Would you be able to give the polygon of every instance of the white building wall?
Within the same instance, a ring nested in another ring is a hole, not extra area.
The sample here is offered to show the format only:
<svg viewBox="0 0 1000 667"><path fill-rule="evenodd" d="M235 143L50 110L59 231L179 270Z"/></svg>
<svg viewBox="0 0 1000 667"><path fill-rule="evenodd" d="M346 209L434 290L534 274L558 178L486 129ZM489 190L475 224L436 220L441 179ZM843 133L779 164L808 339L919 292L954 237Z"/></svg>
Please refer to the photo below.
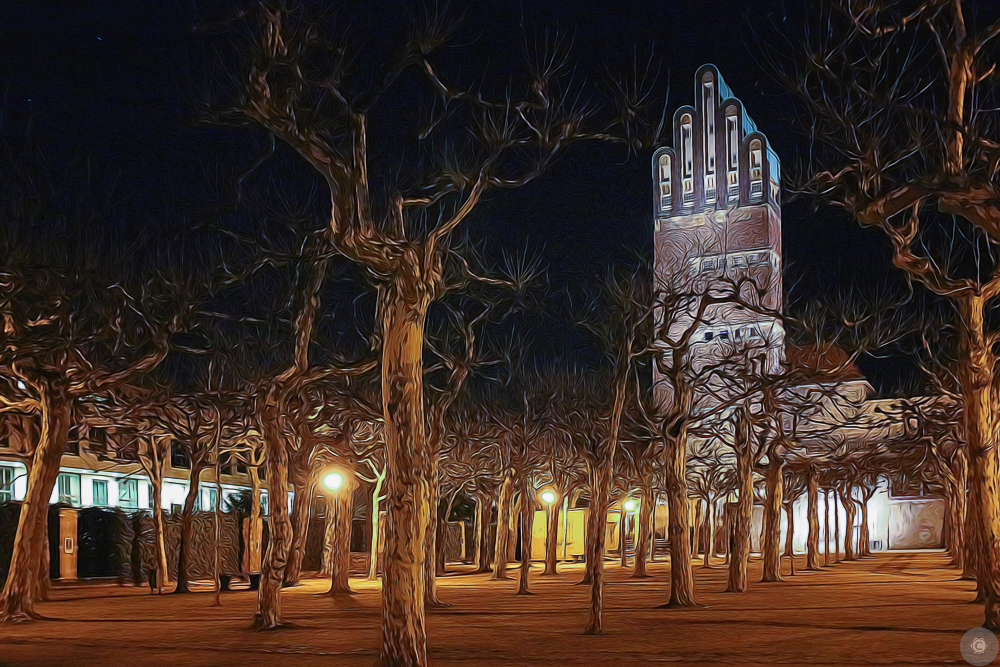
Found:
<svg viewBox="0 0 1000 667"><path fill-rule="evenodd" d="M872 551L881 551L888 550L889 520L889 497L887 488L883 481L868 505L868 521L870 540L872 544ZM793 505L794 522L793 549L795 553L805 553L808 534L808 495L804 493ZM826 553L825 534L828 514L825 493L820 493L817 502L817 510L819 521L819 553ZM842 541L847 529L847 513L840 500L835 498L837 520ZM861 515L860 510L856 514L852 539L856 550L860 534L860 525ZM781 542L782 546L786 538L788 526L787 515L782 512ZM855 497L861 499L856 491Z"/></svg>

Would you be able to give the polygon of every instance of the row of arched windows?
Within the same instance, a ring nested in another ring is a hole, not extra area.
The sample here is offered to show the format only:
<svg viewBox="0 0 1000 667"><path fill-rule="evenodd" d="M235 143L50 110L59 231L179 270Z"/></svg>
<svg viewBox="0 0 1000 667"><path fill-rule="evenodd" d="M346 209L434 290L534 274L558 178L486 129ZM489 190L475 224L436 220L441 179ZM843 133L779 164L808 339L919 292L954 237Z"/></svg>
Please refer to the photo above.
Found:
<svg viewBox="0 0 1000 667"><path fill-rule="evenodd" d="M693 205L694 195L693 178L694 180L691 114L684 114L681 118L681 153L683 206L688 207ZM739 128L735 113L735 107L730 107L735 115L726 115L729 149L729 157L727 167L727 198L734 199L739 195ZM762 144L759 139L753 139L749 145L749 167L750 197L751 201L761 199L763 194L763 177ZM659 159L659 172L660 206L662 210L669 210L672 196L672 163L670 154L662 154ZM704 192L706 203L714 203L716 199L716 190L714 136L706 139L706 167Z"/></svg>

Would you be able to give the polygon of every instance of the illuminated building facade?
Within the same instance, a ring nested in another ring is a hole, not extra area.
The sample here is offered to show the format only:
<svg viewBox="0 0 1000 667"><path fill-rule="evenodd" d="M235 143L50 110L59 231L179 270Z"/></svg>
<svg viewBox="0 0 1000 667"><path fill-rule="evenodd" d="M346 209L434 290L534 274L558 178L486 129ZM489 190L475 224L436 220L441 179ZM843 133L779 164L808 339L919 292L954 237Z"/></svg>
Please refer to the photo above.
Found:
<svg viewBox="0 0 1000 667"><path fill-rule="evenodd" d="M654 205L654 267L659 283L670 288L704 290L712 280L750 276L766 293L764 304L777 312L782 307L781 258L780 166L777 156L713 65L703 65L696 74L695 106L681 106L673 116L673 147L661 147L653 155ZM749 343L756 340L767 347L769 363L775 368L781 363L784 335L780 323L771 317L723 305L705 314L709 321L698 327L695 337L699 356L707 356L713 346L722 343ZM692 321L681 318L675 326L686 327Z"/></svg>

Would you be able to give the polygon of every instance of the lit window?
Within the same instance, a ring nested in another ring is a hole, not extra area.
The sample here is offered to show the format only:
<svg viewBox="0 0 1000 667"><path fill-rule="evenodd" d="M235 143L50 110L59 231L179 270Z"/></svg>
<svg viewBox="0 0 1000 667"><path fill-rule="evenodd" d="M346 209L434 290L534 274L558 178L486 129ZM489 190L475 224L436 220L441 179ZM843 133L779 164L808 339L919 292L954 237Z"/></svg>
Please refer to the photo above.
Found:
<svg viewBox="0 0 1000 667"><path fill-rule="evenodd" d="M107 481L103 480L93 480L93 505L98 506L108 506Z"/></svg>
<svg viewBox="0 0 1000 667"><path fill-rule="evenodd" d="M663 211L670 210L671 186L671 160L669 154L660 155L659 162L660 209Z"/></svg>
<svg viewBox="0 0 1000 667"><path fill-rule="evenodd" d="M714 174L715 170L715 130L714 123L715 119L714 98L714 86L711 80L711 74L706 74L704 78L703 89L703 110L705 126L705 143L704 147L705 155L705 164L706 174Z"/></svg>
<svg viewBox="0 0 1000 667"><path fill-rule="evenodd" d="M693 176L693 157L692 134L692 118L690 114L684 114L681 119L681 131L682 159L685 178Z"/></svg>
<svg viewBox="0 0 1000 667"><path fill-rule="evenodd" d="M0 467L0 503L14 501L13 490L15 473L15 469L11 467Z"/></svg>
<svg viewBox="0 0 1000 667"><path fill-rule="evenodd" d="M118 485L119 493L119 506L128 509L138 509L138 481L134 479L120 480Z"/></svg>
<svg viewBox="0 0 1000 667"><path fill-rule="evenodd" d="M755 139L750 144L750 168L751 196L759 197L763 194L762 183L762 157L761 142Z"/></svg>
<svg viewBox="0 0 1000 667"><path fill-rule="evenodd" d="M60 473L57 479L58 498L60 503L70 504L75 507L79 507L81 503L80 494L80 475L71 473Z"/></svg>
<svg viewBox="0 0 1000 667"><path fill-rule="evenodd" d="M728 340L729 338L729 332L725 330L721 332L720 331L719 338L722 340Z"/></svg>
<svg viewBox="0 0 1000 667"><path fill-rule="evenodd" d="M726 114L727 132L729 138L728 165L729 170L734 172L738 170L739 140L739 128L736 108L731 106L727 110Z"/></svg>

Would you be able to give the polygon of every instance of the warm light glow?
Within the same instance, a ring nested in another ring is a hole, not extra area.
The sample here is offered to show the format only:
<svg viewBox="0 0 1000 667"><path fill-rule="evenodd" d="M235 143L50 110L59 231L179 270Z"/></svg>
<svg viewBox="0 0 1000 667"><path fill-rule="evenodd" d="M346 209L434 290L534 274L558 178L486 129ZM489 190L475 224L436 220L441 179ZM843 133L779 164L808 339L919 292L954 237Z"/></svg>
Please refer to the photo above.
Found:
<svg viewBox="0 0 1000 667"><path fill-rule="evenodd" d="M550 504L554 502L556 498L555 494L551 491L546 491L541 494L542 499L545 503Z"/></svg>
<svg viewBox="0 0 1000 667"><path fill-rule="evenodd" d="M340 489L344 482L344 478L342 474L335 472L333 472L326 475L323 481L326 488L332 491L336 491Z"/></svg>
<svg viewBox="0 0 1000 667"><path fill-rule="evenodd" d="M625 511L630 512L636 510L636 503L633 499L629 499L625 501L624 506Z"/></svg>

